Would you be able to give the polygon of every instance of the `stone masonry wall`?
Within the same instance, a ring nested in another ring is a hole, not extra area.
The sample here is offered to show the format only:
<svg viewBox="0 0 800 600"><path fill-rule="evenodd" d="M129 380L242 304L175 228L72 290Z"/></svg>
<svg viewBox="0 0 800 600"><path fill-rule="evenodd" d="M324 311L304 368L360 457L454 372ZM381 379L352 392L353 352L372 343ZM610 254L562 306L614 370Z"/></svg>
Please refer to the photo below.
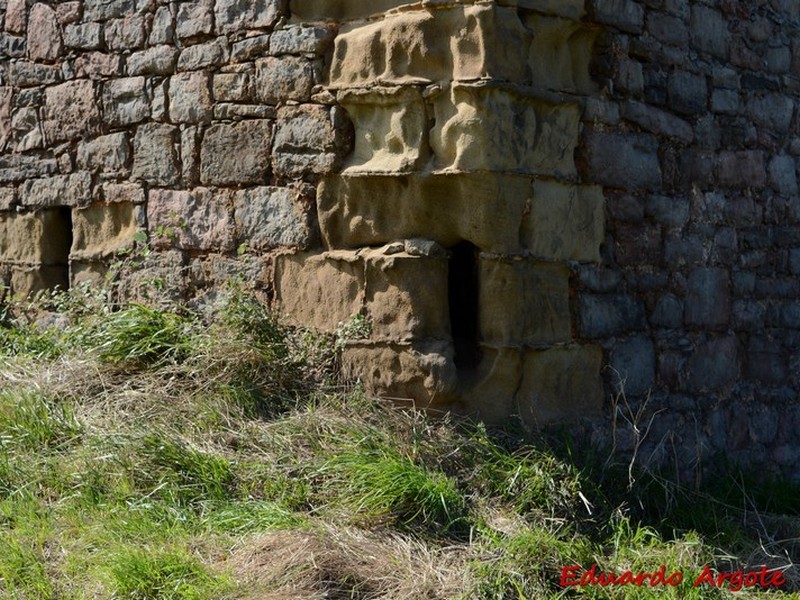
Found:
<svg viewBox="0 0 800 600"><path fill-rule="evenodd" d="M794 0L299 0L79 0L58 3L0 0L0 274L8 295L99 279L123 252L130 257L118 283L125 298L197 300L238 276L255 285L289 320L332 332L360 315L370 332L347 343L342 366L372 393L500 421L514 414L530 425L581 421L593 443L613 441L625 452L638 443L634 425L648 434L637 453L644 462L677 464L682 477L713 464L717 454L800 480L800 192L798 185L800 70L800 5Z"/></svg>

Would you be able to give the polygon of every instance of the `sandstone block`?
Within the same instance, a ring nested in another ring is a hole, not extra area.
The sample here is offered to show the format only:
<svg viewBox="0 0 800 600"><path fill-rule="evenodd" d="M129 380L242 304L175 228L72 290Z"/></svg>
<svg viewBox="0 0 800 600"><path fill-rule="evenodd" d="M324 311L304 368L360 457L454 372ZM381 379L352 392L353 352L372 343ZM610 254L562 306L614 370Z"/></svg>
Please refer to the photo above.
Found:
<svg viewBox="0 0 800 600"><path fill-rule="evenodd" d="M84 21L103 21L114 18L123 16L133 11L134 7L134 0L85 0L84 5Z"/></svg>
<svg viewBox="0 0 800 600"><path fill-rule="evenodd" d="M530 13L525 20L526 26L535 33L532 39L527 62L531 70L531 81L534 86L552 90L594 95L597 87L590 73L590 63L594 54L594 45L599 33L599 29L589 28L574 20Z"/></svg>
<svg viewBox="0 0 800 600"><path fill-rule="evenodd" d="M333 40L335 34L332 28L321 26L290 26L284 29L275 30L272 34L270 48L272 55L291 54L323 54Z"/></svg>
<svg viewBox="0 0 800 600"><path fill-rule="evenodd" d="M380 250L374 250L364 254L366 281L366 296L365 300L366 314L372 326L372 339L389 341L431 339L450 340L450 326L448 308L448 264L446 258L411 256L405 253L386 255Z"/></svg>
<svg viewBox="0 0 800 600"><path fill-rule="evenodd" d="M565 103L556 105L531 98L526 98L503 89L485 85L453 84L449 94L442 94L433 101L436 124L430 132L430 143L435 155L436 166L443 170L462 171L490 171L517 172L571 177L575 175L574 152L577 145L580 126L580 108L576 105Z"/></svg>
<svg viewBox="0 0 800 600"><path fill-rule="evenodd" d="M176 66L179 51L171 46L165 45L158 45L129 55L126 62L127 66L127 71L129 75L168 75L174 72Z"/></svg>
<svg viewBox="0 0 800 600"><path fill-rule="evenodd" d="M637 189L654 190L662 187L662 173L657 153L658 147L658 140L651 135L610 133L595 131L590 131L587 135L585 145L586 163L590 180L599 184L629 190Z"/></svg>
<svg viewBox="0 0 800 600"><path fill-rule="evenodd" d="M239 242L246 243L248 248L259 250L278 247L308 248L312 243L314 232L311 216L307 206L302 205L296 191L288 188L261 186L236 191L234 195L234 218Z"/></svg>
<svg viewBox="0 0 800 600"><path fill-rule="evenodd" d="M21 201L23 205L37 208L46 207L71 206L72 207L86 205L91 201L91 175L86 172L79 172L68 175L58 175L37 179L27 180L20 190Z"/></svg>
<svg viewBox="0 0 800 600"><path fill-rule="evenodd" d="M516 399L520 417L525 421L536 426L568 419L573 420L585 417L593 417L599 415L603 402L603 387L600 373L603 357L602 349L598 346L587 345L565 347L539 351L531 350L525 351L522 380Z"/></svg>
<svg viewBox="0 0 800 600"><path fill-rule="evenodd" d="M91 22L87 23L80 23L68 25L64 28L64 44L69 48L74 48L86 50L94 50L101 47L101 27L100 23Z"/></svg>
<svg viewBox="0 0 800 600"><path fill-rule="evenodd" d="M87 208L72 210L73 238L70 254L70 260L94 260L107 258L112 256L118 251L129 248L133 245L135 233L138 229L138 221L137 214L142 208L132 204L123 203L107 204L96 204Z"/></svg>
<svg viewBox="0 0 800 600"><path fill-rule="evenodd" d="M175 146L177 141L177 129L172 126L154 123L147 123L138 127L134 140L134 161L132 175L133 179L143 180L152 185L172 185L177 183L180 174Z"/></svg>
<svg viewBox="0 0 800 600"><path fill-rule="evenodd" d="M182 40L198 36L211 34L213 30L213 0L192 0L178 3L175 30L178 38Z"/></svg>
<svg viewBox="0 0 800 600"><path fill-rule="evenodd" d="M56 265L65 263L68 252L70 232L64 225L63 213L57 210L39 210L35 212L20 212L8 214L0 213L0 262L22 265Z"/></svg>
<svg viewBox="0 0 800 600"><path fill-rule="evenodd" d="M317 204L323 240L328 247L341 248L383 245L396 240L419 237L433 240L445 247L451 247L463 240L470 241L483 252L514 253L521 251L519 233L531 192L530 180L526 177L482 173L474 174L419 176L346 176L326 178L318 189Z"/></svg>
<svg viewBox="0 0 800 600"><path fill-rule="evenodd" d="M209 127L204 136L201 148L201 156L200 177L205 185L241 185L265 183L269 170L269 151L272 134L272 123L267 120L249 120L230 124L216 124Z"/></svg>
<svg viewBox="0 0 800 600"><path fill-rule="evenodd" d="M364 300L365 277L363 260L356 256L354 252L335 251L321 254L304 253L278 256L276 260L275 279L276 298L279 309L295 323L332 333L340 325L361 312Z"/></svg>
<svg viewBox="0 0 800 600"><path fill-rule="evenodd" d="M169 118L174 123L196 123L209 121L212 115L209 75L203 72L188 72L175 75L169 79Z"/></svg>
<svg viewBox="0 0 800 600"><path fill-rule="evenodd" d="M111 127L137 124L150 116L150 106L145 89L145 78L140 76L109 80L103 83L103 93L104 119Z"/></svg>
<svg viewBox="0 0 800 600"><path fill-rule="evenodd" d="M81 170L100 173L101 177L108 178L126 177L130 171L131 150L127 133L120 132L78 143L77 162Z"/></svg>
<svg viewBox="0 0 800 600"><path fill-rule="evenodd" d="M54 266L17 267L11 268L10 286L12 294L18 298L27 297L40 292L53 290L57 288L65 291L69 286L68 270L65 265Z"/></svg>
<svg viewBox="0 0 800 600"><path fill-rule="evenodd" d="M335 41L334 55L330 73L330 84L332 88L369 87L379 83L396 85L490 78L513 81L525 81L525 65L530 39L522 23L513 9L491 5L445 7L439 10L395 13L377 21L343 26ZM357 61L353 60L354 55L361 58Z"/></svg>
<svg viewBox="0 0 800 600"><path fill-rule="evenodd" d="M309 100L314 80L314 72L312 64L308 59L302 57L285 56L281 57L269 57L256 60L256 95L259 101L275 105L291 100L300 102Z"/></svg>
<svg viewBox="0 0 800 600"><path fill-rule="evenodd" d="M563 265L536 262L524 260L506 260L482 256L479 262L478 280L480 284L479 309L480 334L483 341L490 346L515 347L549 345L571 341L571 321L569 305L569 270Z"/></svg>
<svg viewBox="0 0 800 600"><path fill-rule="evenodd" d="M16 203L16 189L13 187L4 187L0 189L0 211L7 211L11 210Z"/></svg>
<svg viewBox="0 0 800 600"><path fill-rule="evenodd" d="M56 60L61 56L63 49L61 34L55 10L45 3L37 2L31 8L29 17L27 45L29 58L35 61L44 61L51 62Z"/></svg>
<svg viewBox="0 0 800 600"><path fill-rule="evenodd" d="M104 36L106 44L110 50L115 51L130 50L142 48L146 40L145 22L143 16L132 15L119 19L109 20L105 25L104 32Z"/></svg>
<svg viewBox="0 0 800 600"><path fill-rule="evenodd" d="M352 120L355 128L354 150L348 161L348 169L353 172L372 173L408 172L422 168L429 158L428 146L428 114L421 92L415 87L398 88L379 88L365 92L341 94L338 99Z"/></svg>
<svg viewBox="0 0 800 600"><path fill-rule="evenodd" d="M234 247L233 222L225 195L208 189L199 187L189 191L151 189L148 194L147 211L147 220L150 237L154 248L177 248L182 250L229 251Z"/></svg>
<svg viewBox="0 0 800 600"><path fill-rule="evenodd" d="M521 232L524 244L535 256L548 260L573 260L587 262L600 262L600 248L605 236L605 199L600 187L566 185L551 181L538 180L533 183L533 195L529 216L525 223Z"/></svg>
<svg viewBox="0 0 800 600"><path fill-rule="evenodd" d="M265 28L272 27L280 15L280 0L216 0L214 9L217 31L219 33L227 33L241 30L247 28Z"/></svg>
<svg viewBox="0 0 800 600"><path fill-rule="evenodd" d="M45 93L44 113L45 117L43 127L46 139L48 143L73 140L90 136L99 128L100 114L95 98L94 84L90 81L84 80L75 80L46 88Z"/></svg>
<svg viewBox="0 0 800 600"><path fill-rule="evenodd" d="M178 71L185 71L202 69L208 67L217 67L226 63L228 59L229 53L227 38L223 36L217 38L213 41L201 44L197 44L187 47L182 50L178 59L177 65Z"/></svg>
<svg viewBox="0 0 800 600"><path fill-rule="evenodd" d="M461 410L471 417L488 423L507 424L509 416L516 413L515 396L522 380L522 360L524 352L516 348L498 348L482 345L480 349L481 360L475 372L466 377L462 373L462 386L460 391L461 401Z"/></svg>
<svg viewBox="0 0 800 600"><path fill-rule="evenodd" d="M452 359L452 348L446 342L429 342L407 345L369 344L351 345L344 350L342 356L342 370L345 377L359 378L369 395L413 403L416 408L438 407L446 405L455 400L457 393L457 375Z"/></svg>

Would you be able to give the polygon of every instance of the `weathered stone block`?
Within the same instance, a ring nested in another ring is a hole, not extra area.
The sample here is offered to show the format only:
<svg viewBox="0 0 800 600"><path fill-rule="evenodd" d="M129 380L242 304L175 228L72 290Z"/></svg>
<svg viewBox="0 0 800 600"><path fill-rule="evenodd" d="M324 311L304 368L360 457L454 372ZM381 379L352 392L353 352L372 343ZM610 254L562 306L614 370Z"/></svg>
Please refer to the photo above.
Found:
<svg viewBox="0 0 800 600"><path fill-rule="evenodd" d="M128 55L126 62L128 75L168 75L173 73L177 63L177 59L179 51L174 47L166 45L159 45Z"/></svg>
<svg viewBox="0 0 800 600"><path fill-rule="evenodd" d="M192 0L184 2L179 2L175 22L175 30L178 38L182 40L198 36L211 34L213 30L213 0Z"/></svg>
<svg viewBox="0 0 800 600"><path fill-rule="evenodd" d="M209 67L217 67L226 63L228 59L229 52L227 40L224 36L217 38L213 41L202 44L196 44L183 49L178 59L177 66L179 71L197 70Z"/></svg>
<svg viewBox="0 0 800 600"><path fill-rule="evenodd" d="M769 129L779 134L787 134L791 127L795 106L795 102L788 96L777 94L769 94L756 96L750 99L747 104L748 113L757 124Z"/></svg>
<svg viewBox="0 0 800 600"><path fill-rule="evenodd" d="M9 214L0 213L0 262L24 265L53 265L64 264L69 251L69 229L64 226L63 216L60 210L39 210L34 212L20 212Z"/></svg>
<svg viewBox="0 0 800 600"><path fill-rule="evenodd" d="M270 35L261 35L252 37L233 43L231 51L231 62L241 62L250 60L256 58L260 58L268 53L270 44Z"/></svg>
<svg viewBox="0 0 800 600"><path fill-rule="evenodd" d="M487 345L508 347L541 346L571 341L571 320L569 306L569 270L563 265L535 262L524 260L506 260L482 256L479 262L478 279L480 283L479 318L481 338Z"/></svg>
<svg viewBox="0 0 800 600"><path fill-rule="evenodd" d="M8 154L4 155L0 155L0 183L19 182L29 179L41 177L54 174L58 171L58 164L56 159L48 158L43 159L35 156L15 154Z"/></svg>
<svg viewBox="0 0 800 600"><path fill-rule="evenodd" d="M314 83L314 72L312 64L308 59L302 57L284 56L282 57L269 57L256 60L256 96L262 102L275 105L283 103L287 100L300 101L307 101L310 97L312 87Z"/></svg>
<svg viewBox="0 0 800 600"><path fill-rule="evenodd" d="M123 16L130 13L134 8L134 0L85 0L84 5L84 21L103 21L114 18Z"/></svg>
<svg viewBox="0 0 800 600"><path fill-rule="evenodd" d="M79 143L77 155L78 166L83 170L96 172L105 178L126 177L130 171L131 150L127 133L119 132Z"/></svg>
<svg viewBox="0 0 800 600"><path fill-rule="evenodd" d="M134 161L132 175L133 179L143 180L153 185L172 185L177 183L180 174L176 151L177 129L171 126L154 123L147 123L138 127L134 140Z"/></svg>
<svg viewBox="0 0 800 600"><path fill-rule="evenodd" d="M12 143L16 141L16 146L14 149L17 153L33 149L41 148L44 144L44 140L40 125L37 108L32 107L24 107L15 110L11 119Z"/></svg>
<svg viewBox="0 0 800 600"><path fill-rule="evenodd" d="M533 196L529 216L525 222L521 234L525 245L535 256L549 260L600 261L600 245L604 242L605 230L605 200L601 188L592 186L572 186L550 181L538 180L533 183Z"/></svg>
<svg viewBox="0 0 800 600"><path fill-rule="evenodd" d="M704 76L684 71L678 71L670 76L668 86L669 105L677 112L689 115L698 115L707 112L708 92L706 80Z"/></svg>
<svg viewBox="0 0 800 600"><path fill-rule="evenodd" d="M12 33L23 34L26 32L27 22L27 4L26 0L8 0L6 7L4 26L4 30Z"/></svg>
<svg viewBox="0 0 800 600"><path fill-rule="evenodd" d="M335 34L331 27L317 26L290 26L286 28L274 31L271 36L270 50L273 55L290 54L323 54L333 40Z"/></svg>
<svg viewBox="0 0 800 600"><path fill-rule="evenodd" d="M725 269L717 268L697 268L692 271L689 277L685 310L685 321L688 326L694 326L718 328L727 326L730 319L731 304L729 275Z"/></svg>
<svg viewBox="0 0 800 600"><path fill-rule="evenodd" d="M74 48L88 50L94 50L101 47L101 27L100 23L91 22L87 23L80 23L68 25L64 28L64 44L69 48Z"/></svg>
<svg viewBox="0 0 800 600"><path fill-rule="evenodd" d="M28 36L27 41L28 55L31 60L53 62L61 56L63 49L61 34L55 10L40 1L31 6L28 27Z"/></svg>
<svg viewBox="0 0 800 600"><path fill-rule="evenodd" d="M694 139L694 132L692 126L687 122L669 113L643 103L632 101L628 101L623 104L622 117L638 125L643 129L656 134L669 136L689 145Z"/></svg>
<svg viewBox="0 0 800 600"><path fill-rule="evenodd" d="M145 22L144 17L136 15L131 15L123 18L110 20L105 24L104 31L104 36L106 44L110 50L117 51L138 49L144 46L146 39Z"/></svg>
<svg viewBox="0 0 800 600"><path fill-rule="evenodd" d="M720 337L711 338L697 347L687 362L685 369L686 389L693 393L704 393L717 391L733 383L739 374L739 366L738 343L735 335L727 335Z"/></svg>
<svg viewBox="0 0 800 600"><path fill-rule="evenodd" d="M70 260L92 260L108 258L118 251L129 248L133 245L135 233L138 229L137 213L143 209L132 204L122 203L115 204L96 204L88 208L72 210L73 238L70 254Z"/></svg>
<svg viewBox="0 0 800 600"><path fill-rule="evenodd" d="M25 37L11 35L0 31L0 56L7 58L24 58L27 53L27 41Z"/></svg>
<svg viewBox="0 0 800 600"><path fill-rule="evenodd" d="M273 150L276 172L284 176L291 177L302 176L307 173L324 174L332 171L338 160L337 150L341 149L342 132L334 126L334 120L328 107L316 105L285 106L278 110L278 119Z"/></svg>
<svg viewBox="0 0 800 600"><path fill-rule="evenodd" d="M55 8L59 24L63 26L78 21L81 16L82 3L78 0L72 0L65 2L59 3Z"/></svg>
<svg viewBox="0 0 800 600"><path fill-rule="evenodd" d="M383 12L408 3L408 0L318 0L312 3L302 0L290 0L290 14L304 21L330 20L329 21L350 19L358 17L366 17L379 14Z"/></svg>
<svg viewBox="0 0 800 600"><path fill-rule="evenodd" d="M164 5L157 8L154 15L148 40L149 45L153 46L172 43L174 39L174 28L171 11L169 5Z"/></svg>
<svg viewBox="0 0 800 600"><path fill-rule="evenodd" d="M84 80L76 80L45 88L44 118L43 129L48 143L73 140L90 136L99 128L100 114L95 98L94 84L90 81Z"/></svg>
<svg viewBox="0 0 800 600"><path fill-rule="evenodd" d="M252 75L247 72L235 73L222 73L213 75L213 93L215 101L230 102L250 102L253 97Z"/></svg>
<svg viewBox="0 0 800 600"><path fill-rule="evenodd" d="M119 183L105 182L100 185L101 195L99 199L103 200L108 204L122 204L126 203L135 204L143 204L145 201L145 195L143 187L139 184L131 183Z"/></svg>
<svg viewBox="0 0 800 600"><path fill-rule="evenodd" d="M104 119L111 127L137 124L150 116L150 106L145 89L145 77L139 77L115 79L104 82L102 92L104 111Z"/></svg>
<svg viewBox="0 0 800 600"><path fill-rule="evenodd" d="M717 157L717 175L719 184L724 187L741 188L760 188L766 186L767 180L765 161L763 152L759 150L743 150L741 151L722 151Z"/></svg>
<svg viewBox="0 0 800 600"><path fill-rule="evenodd" d="M773 158L769 164L769 180L773 189L784 196L796 196L800 191L800 187L798 186L797 167L795 159L789 155L780 155Z"/></svg>
<svg viewBox="0 0 800 600"><path fill-rule="evenodd" d="M574 103L551 104L537 99L524 97L503 89L486 85L452 84L449 94L439 95L433 102L436 124L430 132L430 144L435 154L435 165L443 170L462 171L489 171L518 172L567 177L575 176L574 151L577 145L580 126L580 108Z"/></svg>
<svg viewBox="0 0 800 600"><path fill-rule="evenodd" d="M209 74L202 72L190 72L178 74L169 79L169 118L174 123L192 123L207 122L212 117L212 107Z"/></svg>
<svg viewBox="0 0 800 600"><path fill-rule="evenodd" d="M596 346L587 345L551 349L542 351L528 350L524 356L522 381L515 400L521 419L536 426L563 420L597 416L601 410L603 401L603 387L600 375L603 356L602 348Z"/></svg>
<svg viewBox="0 0 800 600"><path fill-rule="evenodd" d="M75 73L77 77L98 80L104 78L121 76L122 72L122 66L121 57L118 55L99 52L89 52L80 55L75 61Z"/></svg>
<svg viewBox="0 0 800 600"><path fill-rule="evenodd" d="M662 184L662 174L657 153L658 147L658 140L651 135L610 133L591 130L587 135L585 144L586 164L590 180L599 184L628 190L639 189L652 190L659 189Z"/></svg>
<svg viewBox="0 0 800 600"><path fill-rule="evenodd" d="M374 173L407 172L420 169L429 158L428 146L428 114L421 92L415 87L379 88L364 92L340 94L339 101L352 120L355 129L354 150L348 161L348 170L352 172ZM327 129L332 132L329 118Z"/></svg>
<svg viewBox="0 0 800 600"><path fill-rule="evenodd" d="M230 124L216 124L209 127L204 136L201 148L201 157L200 176L203 183L209 185L241 185L265 183L269 170L269 152L272 135L272 123L267 120L249 120Z"/></svg>
<svg viewBox="0 0 800 600"><path fill-rule="evenodd" d="M4 187L0 189L0 211L9 211L16 203L16 189L12 187Z"/></svg>
<svg viewBox="0 0 800 600"><path fill-rule="evenodd" d="M10 63L8 74L8 83L14 87L21 88L44 85L60 82L63 78L63 74L59 65L52 65L42 64L20 60Z"/></svg>
<svg viewBox="0 0 800 600"><path fill-rule="evenodd" d="M280 0L215 0L215 13L217 32L222 33L234 32L247 28L265 28L272 27L280 15Z"/></svg>
<svg viewBox="0 0 800 600"><path fill-rule="evenodd" d="M88 204L91 199L91 175L85 171L68 175L58 175L37 179L27 180L20 190L21 203L26 206L36 207L79 206Z"/></svg>
<svg viewBox="0 0 800 600"><path fill-rule="evenodd" d="M590 338L607 338L628 331L634 331L643 329L645 325L645 314L643 304L631 296L622 294L608 295L602 295L583 294L579 297L578 304L580 329L582 336Z"/></svg>
<svg viewBox="0 0 800 600"><path fill-rule="evenodd" d="M433 339L450 340L450 324L448 310L448 265L446 257L428 257L412 256L403 252L386 256L381 249L364 253L366 280L366 296L365 300L366 314L372 326L371 339L393 341L417 339Z"/></svg>
<svg viewBox="0 0 800 600"><path fill-rule="evenodd" d="M237 191L234 195L234 216L237 232L237 240L256 250L279 247L308 248L312 243L314 232L309 207L302 204L297 192L290 188L283 188L262 186Z"/></svg>
<svg viewBox="0 0 800 600"><path fill-rule="evenodd" d="M637 335L616 343L610 355L610 362L612 383L617 391L624 392L627 397L646 395L653 385L655 380L656 359L653 341L644 335Z"/></svg>
<svg viewBox="0 0 800 600"><path fill-rule="evenodd" d="M470 241L484 252L515 253L522 251L518 234L532 193L528 177L482 173L470 175L398 176L344 176L327 178L318 189L317 201L320 224L324 242L330 249L382 245L396 240L419 237L433 240L448 248L464 240Z"/></svg>
<svg viewBox="0 0 800 600"><path fill-rule="evenodd" d="M335 331L337 327L361 312L364 300L365 277L363 260L351 251L335 251L321 254L304 254L281 255L276 258L275 281L276 299L281 312L285 314L295 323L329 332Z"/></svg>
<svg viewBox="0 0 800 600"><path fill-rule="evenodd" d="M699 4L694 4L691 9L690 33L692 44L698 49L721 59L727 59L731 34L728 29L728 23L720 13L712 8Z"/></svg>
<svg viewBox="0 0 800 600"><path fill-rule="evenodd" d="M480 350L481 360L474 372L465 377L460 374L464 383L460 391L460 411L471 417L488 423L507 424L510 416L516 413L515 396L522 379L522 361L524 352L514 348L496 348L482 344Z"/></svg>
<svg viewBox="0 0 800 600"><path fill-rule="evenodd" d="M349 345L342 353L342 372L346 377L357 378L362 382L368 394L412 403L418 408L443 406L455 400L457 391L457 374L452 358L452 347L445 342L429 342L406 345L372 344Z"/></svg>
<svg viewBox="0 0 800 600"><path fill-rule="evenodd" d="M182 250L229 251L234 248L234 229L226 195L204 188L197 187L190 191L151 189L148 194L147 211L147 224L153 246L160 249L174 247Z"/></svg>
<svg viewBox="0 0 800 600"><path fill-rule="evenodd" d="M644 8L638 3L631 0L590 0L587 4L588 13L591 18L601 23L613 26L623 31L636 34L642 33L644 24Z"/></svg>

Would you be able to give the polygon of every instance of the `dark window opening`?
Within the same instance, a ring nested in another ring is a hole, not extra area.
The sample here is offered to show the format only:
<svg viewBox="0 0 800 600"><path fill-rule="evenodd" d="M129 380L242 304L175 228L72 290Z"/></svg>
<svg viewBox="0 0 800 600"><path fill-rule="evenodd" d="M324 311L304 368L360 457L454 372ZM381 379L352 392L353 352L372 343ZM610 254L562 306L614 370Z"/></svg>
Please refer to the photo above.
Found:
<svg viewBox="0 0 800 600"><path fill-rule="evenodd" d="M58 288L64 290L69 289L70 277L70 271L69 256L73 240L72 223L72 213L70 207L59 207L58 216L51 230L47 232L48 238L46 243L50 245L50 249L48 253L53 259L53 265L45 276L46 286L52 289Z"/></svg>
<svg viewBox="0 0 800 600"><path fill-rule="evenodd" d="M471 370L476 368L480 362L481 354L479 343L479 299L478 248L469 242L463 241L451 249L448 277L448 294L451 332L455 351L455 364L458 370Z"/></svg>

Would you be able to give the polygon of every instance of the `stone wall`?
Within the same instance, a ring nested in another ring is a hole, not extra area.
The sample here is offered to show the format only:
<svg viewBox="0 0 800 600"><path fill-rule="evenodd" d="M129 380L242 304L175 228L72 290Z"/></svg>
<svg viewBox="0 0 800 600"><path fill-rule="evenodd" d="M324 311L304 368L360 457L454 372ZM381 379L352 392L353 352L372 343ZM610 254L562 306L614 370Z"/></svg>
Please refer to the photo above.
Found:
<svg viewBox="0 0 800 600"><path fill-rule="evenodd" d="M119 290L127 298L197 299L238 276L257 286L290 320L333 332L360 315L370 332L347 343L342 366L371 392L498 421L514 413L531 425L582 420L593 442L613 441L626 452L638 441L633 427L650 430L638 452L644 461L677 463L683 476L712 463L717 452L800 480L800 193L798 189L800 70L800 7L795 0L431 0L415 3L402 0L82 0L55 3L0 0L0 272L8 295L99 279L126 252Z"/></svg>

